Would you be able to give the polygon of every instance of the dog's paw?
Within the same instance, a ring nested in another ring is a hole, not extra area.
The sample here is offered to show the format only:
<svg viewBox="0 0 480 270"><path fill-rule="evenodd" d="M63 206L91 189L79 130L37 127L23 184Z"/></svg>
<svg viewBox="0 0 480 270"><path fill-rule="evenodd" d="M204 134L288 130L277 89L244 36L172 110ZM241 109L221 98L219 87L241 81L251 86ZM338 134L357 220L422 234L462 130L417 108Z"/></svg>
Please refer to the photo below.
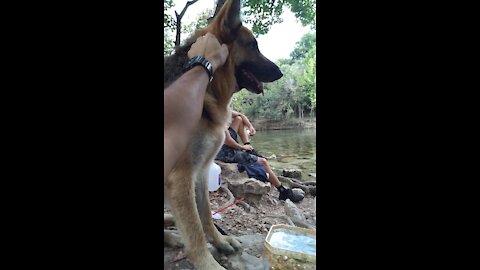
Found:
<svg viewBox="0 0 480 270"><path fill-rule="evenodd" d="M224 236L224 239L228 241L230 244L230 245L234 247L235 251L238 251L242 249L242 245L240 241L235 237L233 236Z"/></svg>
<svg viewBox="0 0 480 270"><path fill-rule="evenodd" d="M223 253L227 254L231 254L237 251L241 250L242 246L240 242L232 236L222 236L218 242L212 244L217 248L217 249Z"/></svg>
<svg viewBox="0 0 480 270"><path fill-rule="evenodd" d="M180 235L177 234L171 231L164 230L164 245L169 246L167 247L179 248L184 246L184 245L180 236Z"/></svg>

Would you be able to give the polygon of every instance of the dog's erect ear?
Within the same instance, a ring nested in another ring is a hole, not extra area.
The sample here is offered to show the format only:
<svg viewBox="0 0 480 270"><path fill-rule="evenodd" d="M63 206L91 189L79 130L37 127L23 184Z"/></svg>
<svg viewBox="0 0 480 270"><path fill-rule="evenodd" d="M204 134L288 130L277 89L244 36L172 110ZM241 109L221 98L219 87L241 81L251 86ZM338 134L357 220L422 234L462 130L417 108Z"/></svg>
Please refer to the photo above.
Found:
<svg viewBox="0 0 480 270"><path fill-rule="evenodd" d="M242 24L240 17L240 0L227 0L220 11L214 18L215 22L219 24L219 29L222 29L220 35L223 42L228 42L234 40Z"/></svg>
<svg viewBox="0 0 480 270"><path fill-rule="evenodd" d="M228 9L227 15L224 20L224 27L228 29L235 34L238 32L242 23L240 19L240 0L231 0Z"/></svg>

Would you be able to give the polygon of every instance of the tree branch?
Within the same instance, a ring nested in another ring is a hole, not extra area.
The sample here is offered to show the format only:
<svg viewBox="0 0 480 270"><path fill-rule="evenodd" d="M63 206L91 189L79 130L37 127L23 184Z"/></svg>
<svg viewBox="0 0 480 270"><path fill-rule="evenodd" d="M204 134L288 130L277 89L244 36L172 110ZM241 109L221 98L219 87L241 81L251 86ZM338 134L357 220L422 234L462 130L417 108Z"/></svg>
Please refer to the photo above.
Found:
<svg viewBox="0 0 480 270"><path fill-rule="evenodd" d="M181 19L184 15L188 7L193 4L197 2L199 0L190 0L192 1L188 1L185 6L184 8L180 14L180 17Z"/></svg>
<svg viewBox="0 0 480 270"><path fill-rule="evenodd" d="M175 44L176 46L180 45L181 24L181 20L189 6L197 2L199 0L190 0L192 1L188 1L180 14L177 13L177 11L175 11L176 19L176 37Z"/></svg>

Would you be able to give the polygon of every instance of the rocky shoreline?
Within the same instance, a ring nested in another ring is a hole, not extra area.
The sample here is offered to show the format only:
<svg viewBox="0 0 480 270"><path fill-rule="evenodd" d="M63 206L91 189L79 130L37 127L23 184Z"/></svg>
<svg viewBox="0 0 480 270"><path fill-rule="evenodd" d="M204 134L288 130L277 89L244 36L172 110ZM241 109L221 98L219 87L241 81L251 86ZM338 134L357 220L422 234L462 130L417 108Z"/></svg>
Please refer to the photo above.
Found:
<svg viewBox="0 0 480 270"><path fill-rule="evenodd" d="M298 184L295 178L291 178L291 172L285 172L285 176L281 175L281 180L286 187L293 187L292 183L305 193L304 200L293 204L290 200L284 201L278 200L279 192L268 183L248 178L245 172L239 173L235 164L216 162L222 169L222 178L224 182L218 190L210 193L211 211L217 211L231 204L241 198L245 199L241 202L226 208L220 212L221 219L214 219L214 223L226 234L236 236L242 243L243 251L238 253L227 256L219 253L209 244L213 256L227 269L237 270L270 269L266 260L263 255L265 250L264 241L271 226L278 224L285 224L300 227L316 229L315 182L308 185ZM164 245L164 269L174 270L185 269L194 269L183 253L183 249L178 247L171 247ZM175 230L173 225L164 229ZM164 213L170 213L165 208Z"/></svg>

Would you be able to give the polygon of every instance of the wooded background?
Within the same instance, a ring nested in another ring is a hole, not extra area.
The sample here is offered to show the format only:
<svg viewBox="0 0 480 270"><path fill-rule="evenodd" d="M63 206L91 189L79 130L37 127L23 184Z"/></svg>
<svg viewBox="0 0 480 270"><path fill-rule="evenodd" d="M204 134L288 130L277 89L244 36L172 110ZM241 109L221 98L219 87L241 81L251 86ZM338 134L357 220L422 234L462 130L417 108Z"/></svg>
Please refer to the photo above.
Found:
<svg viewBox="0 0 480 270"><path fill-rule="evenodd" d="M242 2L242 18L244 22L253 24L252 30L255 36L266 34L273 24L282 22L280 17L285 8L290 9L303 26L309 26L311 31L302 37L296 44L288 59L279 59L276 63L285 75L281 79L271 83L264 83L265 96L255 95L245 90L234 94L232 103L233 109L244 113L251 119L261 118L278 120L283 119L311 117L316 117L316 0L248 0ZM197 2L207 0L196 0L188 1L182 10L173 10L173 0L165 0L164 5L164 55L169 55L173 52L174 46L179 44L193 33L195 29L206 27L209 18L213 17L226 0L218 0L215 6L200 13L194 22L183 24L182 19L187 12L193 10Z"/></svg>

